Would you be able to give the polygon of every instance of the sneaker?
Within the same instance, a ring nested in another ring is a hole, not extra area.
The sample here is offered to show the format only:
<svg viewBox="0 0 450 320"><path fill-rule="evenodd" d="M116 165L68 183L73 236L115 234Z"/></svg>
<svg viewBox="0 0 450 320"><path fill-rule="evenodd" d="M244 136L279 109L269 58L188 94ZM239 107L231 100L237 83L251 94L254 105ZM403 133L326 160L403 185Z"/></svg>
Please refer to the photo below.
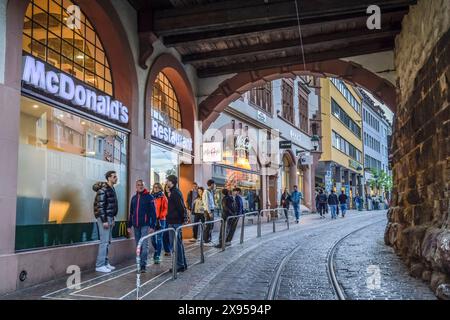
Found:
<svg viewBox="0 0 450 320"><path fill-rule="evenodd" d="M204 243L205 246L212 247L216 245L212 242L211 242Z"/></svg>
<svg viewBox="0 0 450 320"><path fill-rule="evenodd" d="M218 244L213 247L218 248L220 248L221 250L222 246L221 244Z"/></svg>
<svg viewBox="0 0 450 320"><path fill-rule="evenodd" d="M140 273L146 273L146 267L145 266L141 266L140 271Z"/></svg>
<svg viewBox="0 0 450 320"><path fill-rule="evenodd" d="M187 270L187 268L182 267L178 267L180 268L177 268L177 272L183 272ZM169 270L169 273L172 273L173 271L173 270L171 267Z"/></svg>
<svg viewBox="0 0 450 320"><path fill-rule="evenodd" d="M171 253L170 252L166 252L165 251L164 256L170 257L171 255Z"/></svg>
<svg viewBox="0 0 450 320"><path fill-rule="evenodd" d="M227 246L231 246L231 242L226 242L225 245Z"/></svg>
<svg viewBox="0 0 450 320"><path fill-rule="evenodd" d="M106 266L106 267L112 271L116 269L117 268L113 266L108 263Z"/></svg>
<svg viewBox="0 0 450 320"><path fill-rule="evenodd" d="M297 225L299 222L299 220L296 220Z"/></svg>
<svg viewBox="0 0 450 320"><path fill-rule="evenodd" d="M161 262L160 257L156 257L155 259L154 257L154 264L160 264Z"/></svg>
<svg viewBox="0 0 450 320"><path fill-rule="evenodd" d="M107 266L101 266L103 267L98 267L94 270L96 270L96 272L106 273L110 273L111 272L111 268L110 270Z"/></svg>
<svg viewBox="0 0 450 320"><path fill-rule="evenodd" d="M196 241L198 240L193 238L188 241L192 243L198 242Z"/></svg>

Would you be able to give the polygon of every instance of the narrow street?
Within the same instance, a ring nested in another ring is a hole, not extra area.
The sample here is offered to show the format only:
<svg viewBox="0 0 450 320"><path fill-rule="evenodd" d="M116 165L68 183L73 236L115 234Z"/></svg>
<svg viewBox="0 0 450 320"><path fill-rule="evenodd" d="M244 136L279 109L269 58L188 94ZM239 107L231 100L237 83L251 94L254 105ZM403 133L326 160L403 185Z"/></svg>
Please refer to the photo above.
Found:
<svg viewBox="0 0 450 320"><path fill-rule="evenodd" d="M231 300L291 299L300 300L305 299L332 300L338 298L330 279L329 260L334 266L338 283L342 288L347 299L435 299L434 295L425 283L409 276L406 268L395 254L391 248L384 245L381 232L386 224L386 210L365 212L349 211L345 218L340 217L336 220L321 219L315 214L303 216L299 225L291 224L288 231L283 220L276 223L277 233L272 233L272 223L262 224L262 238L256 238L256 226L246 226L245 242L241 246L237 235L232 245L223 252L216 248L205 247L205 263L200 265L198 245L185 242L189 267L187 271L178 274L178 278L173 281L168 271L171 262L166 258L160 266L151 265L148 273L143 275L138 299L151 300L176 300L180 299L199 300ZM105 277L91 272L82 274L81 289L67 289L63 279L34 287L3 297L9 299L69 299L73 300L98 299L136 299L136 275L135 266L131 261ZM368 270L375 265L380 271L379 287L370 289L367 284L367 280L371 275ZM335 254L330 255L332 248Z"/></svg>

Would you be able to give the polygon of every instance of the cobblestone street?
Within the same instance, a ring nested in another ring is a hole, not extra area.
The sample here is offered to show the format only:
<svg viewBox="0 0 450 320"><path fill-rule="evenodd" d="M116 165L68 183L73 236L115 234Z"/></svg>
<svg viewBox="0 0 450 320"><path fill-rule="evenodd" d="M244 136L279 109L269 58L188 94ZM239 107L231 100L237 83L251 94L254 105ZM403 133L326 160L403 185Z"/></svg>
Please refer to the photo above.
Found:
<svg viewBox="0 0 450 320"><path fill-rule="evenodd" d="M262 299L320 300L337 298L329 278L327 263L331 249L337 243L334 262L337 278L348 299L434 299L434 295L424 283L409 276L403 264L390 248L385 246L382 240L386 219L386 211L355 212L351 210L344 219L340 217L336 220L320 219L316 214L303 216L300 224L293 224L288 231L283 220L276 223L277 233L272 233L272 223L262 224L262 238L256 238L256 227L252 225L246 226L246 235L244 244L239 244L238 231L232 245L223 252L215 248L205 247L205 264L200 264L198 245L186 242L186 248L189 270L178 274L178 279L173 280L168 272L170 260L166 260L159 266L151 264L150 271L142 276L139 298L147 300L190 299L198 300L229 299L245 300ZM136 278L134 265L131 260L128 264L121 265L112 275L100 276L92 272L82 274L82 284L80 289L67 289L63 279L20 291L2 298L11 299L34 299L38 298L55 299L136 299ZM365 284L369 275L367 267L372 265L379 266L381 274L380 287L372 290ZM345 239L338 243L341 239L348 235Z"/></svg>

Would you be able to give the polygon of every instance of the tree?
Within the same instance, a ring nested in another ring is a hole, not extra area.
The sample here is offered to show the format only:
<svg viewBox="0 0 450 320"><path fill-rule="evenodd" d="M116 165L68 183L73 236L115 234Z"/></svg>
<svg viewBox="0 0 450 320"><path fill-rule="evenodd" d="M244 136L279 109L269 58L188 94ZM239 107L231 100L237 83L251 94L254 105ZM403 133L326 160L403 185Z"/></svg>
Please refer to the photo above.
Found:
<svg viewBox="0 0 450 320"><path fill-rule="evenodd" d="M379 191L387 192L385 193L391 192L393 185L392 176L388 175L385 171L379 170L371 169L372 178L368 180L368 183L371 189Z"/></svg>

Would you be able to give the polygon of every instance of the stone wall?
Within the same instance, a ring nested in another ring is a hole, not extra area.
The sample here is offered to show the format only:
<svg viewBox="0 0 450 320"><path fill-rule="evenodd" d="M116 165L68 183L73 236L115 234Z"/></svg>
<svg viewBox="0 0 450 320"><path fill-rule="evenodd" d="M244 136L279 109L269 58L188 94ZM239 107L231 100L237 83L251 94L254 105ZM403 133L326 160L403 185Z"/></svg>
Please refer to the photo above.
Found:
<svg viewBox="0 0 450 320"><path fill-rule="evenodd" d="M412 275L426 280L439 298L450 298L450 150L450 66L450 31L447 24L447 30L437 39L432 35L420 34L423 38L414 45L419 47L424 43L422 49L426 53L416 56L416 49L400 44L397 38L396 50L410 50L406 52L396 52L396 66L402 66L397 69L398 74L399 102L392 145L394 186L391 208L388 213L388 223L385 234L385 242L393 247L409 266ZM415 12L416 17L405 18L402 25L402 33L417 29L404 24L415 23L419 26L439 19L444 15L448 15L448 11L437 12L435 7L426 8L422 6L422 12ZM408 40L405 35L401 41L413 41L414 36ZM425 18L436 11L434 19ZM434 0L434 4L446 2ZM428 42L434 42L431 48Z"/></svg>

